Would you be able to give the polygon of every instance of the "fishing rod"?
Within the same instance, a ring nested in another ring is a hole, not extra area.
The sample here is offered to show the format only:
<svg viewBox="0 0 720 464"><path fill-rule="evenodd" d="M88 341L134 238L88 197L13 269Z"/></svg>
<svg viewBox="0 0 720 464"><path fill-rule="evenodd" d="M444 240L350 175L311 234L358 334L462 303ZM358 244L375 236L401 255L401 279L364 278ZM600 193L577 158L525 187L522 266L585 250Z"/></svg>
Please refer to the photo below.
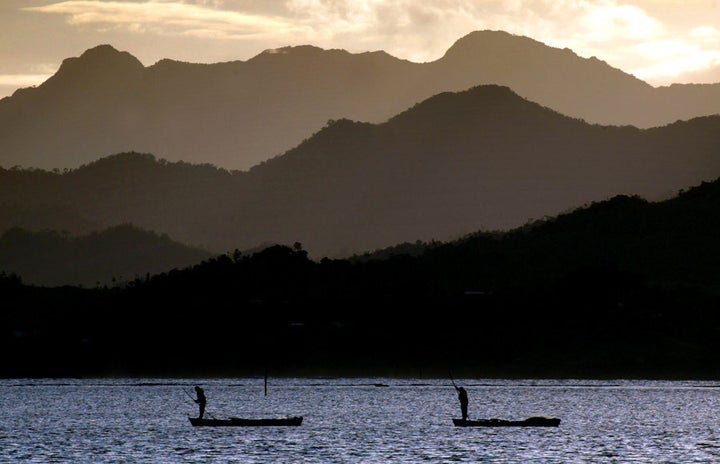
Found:
<svg viewBox="0 0 720 464"><path fill-rule="evenodd" d="M196 399L192 397L192 395L185 390L185 389L181 387L181 389L191 400L196 401Z"/></svg>
<svg viewBox="0 0 720 464"><path fill-rule="evenodd" d="M449 370L449 376L452 383L456 390L458 388L454 381L453 376L452 378L452 374Z"/></svg>

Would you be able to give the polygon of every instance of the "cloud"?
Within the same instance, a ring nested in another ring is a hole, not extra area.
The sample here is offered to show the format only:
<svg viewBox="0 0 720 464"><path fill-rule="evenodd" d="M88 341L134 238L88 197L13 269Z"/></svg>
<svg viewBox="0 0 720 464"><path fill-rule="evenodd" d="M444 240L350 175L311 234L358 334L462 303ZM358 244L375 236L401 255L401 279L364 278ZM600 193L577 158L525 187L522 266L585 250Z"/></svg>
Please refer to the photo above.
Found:
<svg viewBox="0 0 720 464"><path fill-rule="evenodd" d="M69 24L76 26L96 26L99 30L111 28L122 28L131 33L151 33L165 35L195 35L199 37L221 39L245 38L251 36L269 34L287 34L293 32L300 32L295 24L282 18L213 8L212 6L223 2L201 2L197 4L163 0L151 0L136 2L90 0L69 0L36 7L29 7L24 10L52 14L60 14L66 16Z"/></svg>
<svg viewBox="0 0 720 464"><path fill-rule="evenodd" d="M634 47L638 55L644 57L646 64L634 68L634 74L641 79L652 79L656 81L664 81L670 84L679 75L700 75L720 66L720 50L707 50L700 45L683 40L668 39L657 41L645 42Z"/></svg>
<svg viewBox="0 0 720 464"><path fill-rule="evenodd" d="M476 2L461 0L439 0L419 2L411 0L287 0L286 5L289 14L299 22L311 28L315 39L327 45L341 43L344 47L358 51L372 49L383 49L394 55L414 61L427 61L438 58L453 41L470 32L484 27L478 18L481 11Z"/></svg>
<svg viewBox="0 0 720 464"><path fill-rule="evenodd" d="M50 77L51 77L52 73L47 74L0 74L0 86L5 87L11 87L16 88L34 86L39 85Z"/></svg>
<svg viewBox="0 0 720 464"><path fill-rule="evenodd" d="M584 13L579 19L578 24L585 30L589 31L586 36L589 41L616 41L620 39L639 40L651 39L662 34L663 28L660 22L650 16L641 9L630 5L595 5Z"/></svg>
<svg viewBox="0 0 720 464"><path fill-rule="evenodd" d="M693 39L698 41L704 43L715 45L720 45L720 29L710 26L700 26L690 30L690 35Z"/></svg>
<svg viewBox="0 0 720 464"><path fill-rule="evenodd" d="M563 46L571 46L579 52L594 51L621 42L656 39L664 30L662 23L637 6L620 4L616 1L606 0L428 0L421 2L410 0L286 0L288 12L298 21L313 29L320 40L337 41L351 35L357 44L370 42L389 44L385 49L406 58L424 61L437 58L453 41L470 32L483 29L502 30Z"/></svg>

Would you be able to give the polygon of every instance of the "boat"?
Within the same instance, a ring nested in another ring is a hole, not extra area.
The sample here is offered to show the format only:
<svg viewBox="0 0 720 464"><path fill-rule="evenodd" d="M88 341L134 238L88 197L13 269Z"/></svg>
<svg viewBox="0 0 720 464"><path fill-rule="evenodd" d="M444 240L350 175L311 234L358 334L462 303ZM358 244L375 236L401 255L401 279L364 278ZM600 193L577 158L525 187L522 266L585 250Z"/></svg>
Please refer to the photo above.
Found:
<svg viewBox="0 0 720 464"><path fill-rule="evenodd" d="M561 421L559 418L542 417L537 416L518 421L495 419L478 419L474 420L453 418L453 422L455 426L464 427L558 427Z"/></svg>
<svg viewBox="0 0 720 464"><path fill-rule="evenodd" d="M243 418L231 417L226 419L202 418L203 419L190 417L188 418L193 426L208 426L213 427L236 426L300 426L303 420L303 416L290 416L292 417L270 418Z"/></svg>

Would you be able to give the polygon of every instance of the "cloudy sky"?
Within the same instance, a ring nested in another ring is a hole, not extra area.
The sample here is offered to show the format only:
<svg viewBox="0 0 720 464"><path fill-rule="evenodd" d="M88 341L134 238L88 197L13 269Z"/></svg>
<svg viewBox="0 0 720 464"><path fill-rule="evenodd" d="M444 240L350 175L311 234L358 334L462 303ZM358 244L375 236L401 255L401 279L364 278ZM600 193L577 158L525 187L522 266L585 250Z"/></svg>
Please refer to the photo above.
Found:
<svg viewBox="0 0 720 464"><path fill-rule="evenodd" d="M248 59L267 49L290 45L311 44L326 48L340 48L355 52L384 50L397 57L422 62L436 60L459 38L474 30L503 30L535 39L552 46L570 48L582 57L595 56L654 85L694 82L720 82L720 0L351 0L0 0L0 97L11 94L15 89L39 84L56 71L64 58L75 56L98 44L111 44L117 49L130 52L148 66L163 58L205 63Z"/></svg>

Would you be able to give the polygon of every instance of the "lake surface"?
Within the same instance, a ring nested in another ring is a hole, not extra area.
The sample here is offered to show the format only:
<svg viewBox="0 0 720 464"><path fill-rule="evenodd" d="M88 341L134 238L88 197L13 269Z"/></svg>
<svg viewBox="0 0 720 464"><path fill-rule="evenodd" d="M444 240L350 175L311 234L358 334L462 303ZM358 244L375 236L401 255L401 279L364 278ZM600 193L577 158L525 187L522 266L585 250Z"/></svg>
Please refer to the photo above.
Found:
<svg viewBox="0 0 720 464"><path fill-rule="evenodd" d="M457 396L448 379L353 378L269 379L268 396L263 395L263 378L217 379L10 379L0 380L0 462L145 463L173 462L184 463L232 462L253 463L383 463L418 462L579 463L720 463L720 382L456 379L468 389L470 418L520 419L538 415L562 418L559 428L454 428L451 418L460 416ZM302 414L304 421L300 427L265 427L193 428L186 417L197 415L197 407L189 397L195 384L203 385L208 396L207 417L277 417Z"/></svg>

